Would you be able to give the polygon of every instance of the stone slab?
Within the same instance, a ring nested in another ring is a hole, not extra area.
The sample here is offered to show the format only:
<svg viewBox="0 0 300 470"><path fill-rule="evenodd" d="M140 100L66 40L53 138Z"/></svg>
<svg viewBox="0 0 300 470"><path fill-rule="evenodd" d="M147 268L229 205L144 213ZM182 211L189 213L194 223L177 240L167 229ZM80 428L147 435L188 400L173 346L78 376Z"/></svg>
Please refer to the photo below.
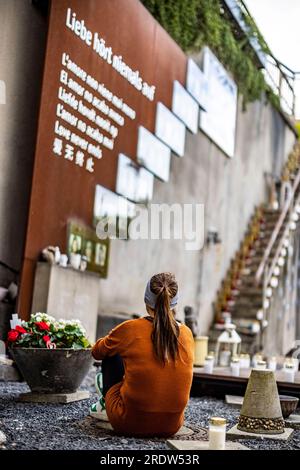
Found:
<svg viewBox="0 0 300 470"><path fill-rule="evenodd" d="M294 430L290 428L285 428L285 429L284 433L278 434L265 434L251 433L243 431L237 429L237 425L236 425L227 431L226 435L228 439L267 439L280 440L287 441L290 437Z"/></svg>
<svg viewBox="0 0 300 470"><path fill-rule="evenodd" d="M1 430L0 432L0 444L4 444L5 443L7 439L6 440L6 436Z"/></svg>
<svg viewBox="0 0 300 470"><path fill-rule="evenodd" d="M46 403L60 403L64 404L73 402L83 400L90 398L90 391L79 391L72 393L47 394L29 392L20 394L17 400L23 402Z"/></svg>
<svg viewBox="0 0 300 470"><path fill-rule="evenodd" d="M194 434L194 431L191 429L183 425L174 436L179 437L184 436L188 436Z"/></svg>
<svg viewBox="0 0 300 470"><path fill-rule="evenodd" d="M22 377L20 375L18 371L14 366L5 364L0 364L0 382L2 381L7 382L12 381L16 382L17 381L22 381Z"/></svg>
<svg viewBox="0 0 300 470"><path fill-rule="evenodd" d="M109 420L107 414L105 410L101 411L98 411L97 414L90 414L91 417L100 421L103 421L108 422Z"/></svg>
<svg viewBox="0 0 300 470"><path fill-rule="evenodd" d="M292 414L287 418L285 419L285 423L289 426L296 428L300 427L300 414Z"/></svg>
<svg viewBox="0 0 300 470"><path fill-rule="evenodd" d="M173 449L187 451L210 450L208 441L192 440L167 440L167 445ZM225 450L250 450L249 448L238 442L225 442Z"/></svg>
<svg viewBox="0 0 300 470"><path fill-rule="evenodd" d="M101 429L113 431L113 428L110 423L105 421L100 420L98 421L97 422L96 427Z"/></svg>
<svg viewBox="0 0 300 470"><path fill-rule="evenodd" d="M174 437L178 437L187 436L194 434L194 431L191 429L185 426L182 426L179 430L174 436ZM106 430L110 430L112 431L113 429L110 423L105 421L99 420L96 425L97 427L98 428Z"/></svg>
<svg viewBox="0 0 300 470"><path fill-rule="evenodd" d="M242 406L244 397L240 396L232 395L225 395L225 402L230 405L240 408Z"/></svg>

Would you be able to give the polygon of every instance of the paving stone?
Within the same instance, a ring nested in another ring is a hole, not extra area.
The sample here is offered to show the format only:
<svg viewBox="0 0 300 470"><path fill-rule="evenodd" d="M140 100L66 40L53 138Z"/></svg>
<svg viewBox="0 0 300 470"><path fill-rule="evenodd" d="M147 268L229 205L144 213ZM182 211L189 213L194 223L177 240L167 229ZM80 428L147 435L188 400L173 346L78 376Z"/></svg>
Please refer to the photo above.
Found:
<svg viewBox="0 0 300 470"><path fill-rule="evenodd" d="M194 431L191 429L183 425L174 436L178 437L182 436L186 436L194 434Z"/></svg>
<svg viewBox="0 0 300 470"><path fill-rule="evenodd" d="M169 447L173 449L186 451L191 450L189 451L198 450L210 450L208 441L192 440L167 440L167 444ZM225 450L250 450L249 448L238 442L226 442L225 445Z"/></svg>
<svg viewBox="0 0 300 470"><path fill-rule="evenodd" d="M228 431L227 431L226 435L228 439L267 439L280 440L287 441L290 437L294 430L290 428L285 428L285 429L284 433L278 434L265 434L251 433L243 431L237 429L237 425L235 425Z"/></svg>
<svg viewBox="0 0 300 470"><path fill-rule="evenodd" d="M0 432L0 444L4 444L5 443L7 439L6 440L6 436L1 430Z"/></svg>
<svg viewBox="0 0 300 470"><path fill-rule="evenodd" d="M230 395L225 395L225 402L230 405L235 406L240 408L242 406L244 397L240 396Z"/></svg>
<svg viewBox="0 0 300 470"><path fill-rule="evenodd" d="M194 431L191 429L185 426L182 426L179 430L174 436L175 437L188 436L194 434ZM113 430L113 429L110 423L100 420L96 423L97 428L108 430Z"/></svg>
<svg viewBox="0 0 300 470"><path fill-rule="evenodd" d="M300 414L292 414L287 418L285 419L285 423L289 426L293 428L299 428L300 426Z"/></svg>
<svg viewBox="0 0 300 470"><path fill-rule="evenodd" d="M73 393L61 393L57 394L35 393L31 392L19 394L18 401L24 402L45 403L62 403L62 404L75 402L78 401L88 399L90 398L90 391L80 390Z"/></svg>

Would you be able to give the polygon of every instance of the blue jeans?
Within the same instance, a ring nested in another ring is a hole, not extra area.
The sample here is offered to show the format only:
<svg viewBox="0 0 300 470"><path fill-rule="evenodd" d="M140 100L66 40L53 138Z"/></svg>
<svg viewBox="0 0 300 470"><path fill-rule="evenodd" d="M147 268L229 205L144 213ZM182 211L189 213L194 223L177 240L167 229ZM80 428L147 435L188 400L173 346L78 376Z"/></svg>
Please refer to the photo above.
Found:
<svg viewBox="0 0 300 470"><path fill-rule="evenodd" d="M102 365L101 370L102 368L103 386L103 394L104 398L109 389L114 385L122 381L125 371L123 361L120 355L116 353L116 355L109 357L105 357L102 361Z"/></svg>

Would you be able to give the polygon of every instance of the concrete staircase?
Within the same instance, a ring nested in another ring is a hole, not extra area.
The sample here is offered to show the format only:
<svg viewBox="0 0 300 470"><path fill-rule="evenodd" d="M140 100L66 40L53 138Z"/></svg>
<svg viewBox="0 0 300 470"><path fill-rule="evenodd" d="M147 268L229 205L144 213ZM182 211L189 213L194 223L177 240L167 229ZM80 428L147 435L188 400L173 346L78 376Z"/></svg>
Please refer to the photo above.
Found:
<svg viewBox="0 0 300 470"><path fill-rule="evenodd" d="M291 196L287 197L280 209L274 210L265 205L256 208L253 216L250 221L244 238L232 261L218 293L214 304L215 316L215 322L209 333L210 341L210 348L214 349L215 343L222 330L225 322L229 320L236 325L237 331L242 339L242 351L252 354L263 349L263 333L268 324L266 320L266 310L268 306L268 288L270 288L270 279L274 272L274 266L277 266L277 276L282 275L282 269L278 269L277 263L283 246L284 240L290 229L292 211L300 201L300 156L299 145L296 145L282 171L282 179L283 183L289 182L292 189Z"/></svg>

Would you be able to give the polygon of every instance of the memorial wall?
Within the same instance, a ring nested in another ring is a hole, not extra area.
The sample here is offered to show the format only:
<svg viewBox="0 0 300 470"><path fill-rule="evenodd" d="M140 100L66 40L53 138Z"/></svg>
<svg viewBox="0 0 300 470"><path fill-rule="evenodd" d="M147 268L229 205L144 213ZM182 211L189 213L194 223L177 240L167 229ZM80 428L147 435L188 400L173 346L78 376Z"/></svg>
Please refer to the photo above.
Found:
<svg viewBox="0 0 300 470"><path fill-rule="evenodd" d="M52 0L48 23L48 30L30 204L19 299L18 311L25 318L30 312L36 263L42 249L49 245L58 245L63 252L68 252L70 243L69 232L70 223L95 230L97 220L120 206L127 216L134 214L134 203L201 203L205 205L205 234L212 226L220 235L221 243L217 246L204 246L203 250L186 251L184 240L112 240L107 268L99 281L99 313L143 313L143 285L151 274L161 271L174 271L179 281L181 293L178 309L181 317L185 305L192 305L199 314L200 331L206 332L210 324L214 297L232 255L240 242L254 206L262 201L266 194L264 172L279 172L296 136L279 114L262 99L248 107L244 113L239 103L237 86L224 68L208 48L188 58L138 0L71 0ZM101 253L97 248L97 240L92 240L88 250L96 265ZM78 249L80 237L75 234L72 239ZM91 241L82 238L83 247Z"/></svg>

